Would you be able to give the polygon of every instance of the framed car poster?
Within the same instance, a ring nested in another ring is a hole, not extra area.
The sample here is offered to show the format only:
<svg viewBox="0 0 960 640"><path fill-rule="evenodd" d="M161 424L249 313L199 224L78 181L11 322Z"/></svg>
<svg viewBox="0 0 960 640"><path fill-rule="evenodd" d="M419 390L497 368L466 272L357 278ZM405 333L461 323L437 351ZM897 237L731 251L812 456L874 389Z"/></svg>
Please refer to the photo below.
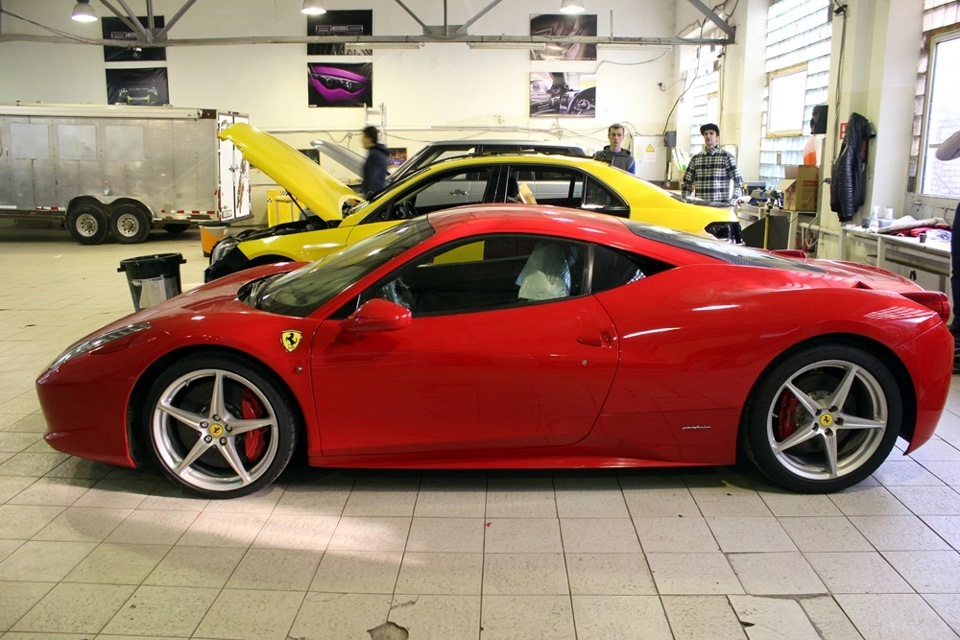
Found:
<svg viewBox="0 0 960 640"><path fill-rule="evenodd" d="M308 36L372 36L372 10L331 10L324 14L307 17ZM308 55L371 55L372 50L347 50L343 43L308 43Z"/></svg>
<svg viewBox="0 0 960 640"><path fill-rule="evenodd" d="M572 15L558 14L536 14L531 16L530 29L531 36L555 37L572 36L582 36L597 37L597 15L593 14ZM597 60L597 44L576 42L569 43L555 42L549 42L544 50L531 50L531 60Z"/></svg>
<svg viewBox="0 0 960 640"><path fill-rule="evenodd" d="M358 64L323 63L308 63L308 98L310 107L349 107L372 106L372 63Z"/></svg>
<svg viewBox="0 0 960 640"><path fill-rule="evenodd" d="M408 152L407 148L391 147L387 147L388 157L388 167L398 167L407 161Z"/></svg>
<svg viewBox="0 0 960 640"><path fill-rule="evenodd" d="M107 98L108 104L122 104L152 106L164 105L169 104L167 69L162 67L150 68L106 69Z"/></svg>
<svg viewBox="0 0 960 640"><path fill-rule="evenodd" d="M572 117L585 118L596 117L596 73L550 72L532 72L530 76L530 117Z"/></svg>
<svg viewBox="0 0 960 640"><path fill-rule="evenodd" d="M104 62L146 61L166 61L165 47L136 48L104 46ZM107 40L128 41L137 39L137 33L133 31L121 19L114 17L104 17L101 19L103 39ZM164 17L157 14L154 18L154 28L160 28L164 27ZM148 24L148 18L140 15L137 19L146 30Z"/></svg>

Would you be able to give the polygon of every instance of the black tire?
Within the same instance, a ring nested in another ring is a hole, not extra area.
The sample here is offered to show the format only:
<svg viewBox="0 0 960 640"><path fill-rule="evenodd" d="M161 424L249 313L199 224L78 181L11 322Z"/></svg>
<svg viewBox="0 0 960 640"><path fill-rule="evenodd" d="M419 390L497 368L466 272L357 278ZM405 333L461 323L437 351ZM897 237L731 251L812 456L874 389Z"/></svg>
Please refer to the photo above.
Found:
<svg viewBox="0 0 960 640"><path fill-rule="evenodd" d="M889 455L900 432L903 416L901 393L892 372L883 361L860 347L838 343L822 343L801 349L772 366L757 383L748 399L741 428L741 447L749 459L773 482L790 490L807 493L825 493L838 491L859 483L875 471Z"/></svg>
<svg viewBox="0 0 960 640"><path fill-rule="evenodd" d="M186 491L209 498L235 498L253 493L272 483L288 465L297 444L298 420L287 394L259 368L238 357L223 355L198 354L186 357L164 370L151 387L144 407L143 422L153 456L163 474Z"/></svg>
<svg viewBox="0 0 960 640"><path fill-rule="evenodd" d="M164 231L172 235L180 234L186 231L190 227L190 223L171 223L163 226Z"/></svg>
<svg viewBox="0 0 960 640"><path fill-rule="evenodd" d="M148 212L141 206L133 203L125 203L117 206L112 212L110 218L110 231L118 242L124 244L135 244L144 242L149 236L152 226L152 219Z"/></svg>
<svg viewBox="0 0 960 640"><path fill-rule="evenodd" d="M65 222L67 230L76 241L84 245L96 245L102 243L109 234L106 211L96 204L89 203L78 205L69 209Z"/></svg>

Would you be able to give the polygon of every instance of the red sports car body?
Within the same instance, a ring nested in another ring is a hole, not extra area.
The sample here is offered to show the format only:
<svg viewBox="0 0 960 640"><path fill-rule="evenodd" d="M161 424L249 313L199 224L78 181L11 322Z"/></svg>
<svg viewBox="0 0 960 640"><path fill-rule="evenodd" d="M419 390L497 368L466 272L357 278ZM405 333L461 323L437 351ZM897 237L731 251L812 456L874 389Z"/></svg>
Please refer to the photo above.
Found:
<svg viewBox="0 0 960 640"><path fill-rule="evenodd" d="M950 315L945 295L924 291L907 279L866 265L796 258L725 244L624 220L543 206L488 205L460 208L410 221L310 265L271 265L220 279L117 321L69 348L36 382L52 448L82 457L135 468L152 457L167 476L188 490L212 497L243 496L275 480L298 446L304 446L311 465L351 467L492 468L724 465L746 454L771 480L796 491L835 491L865 479L886 458L899 434L915 448L930 438L943 410L951 377L954 343L944 321Z"/></svg>

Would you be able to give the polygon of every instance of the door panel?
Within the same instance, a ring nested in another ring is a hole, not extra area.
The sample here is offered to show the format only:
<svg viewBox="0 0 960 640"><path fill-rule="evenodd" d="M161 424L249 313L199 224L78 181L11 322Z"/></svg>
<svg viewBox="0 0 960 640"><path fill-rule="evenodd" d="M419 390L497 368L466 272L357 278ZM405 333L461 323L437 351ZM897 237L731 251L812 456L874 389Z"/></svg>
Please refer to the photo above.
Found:
<svg viewBox="0 0 960 640"><path fill-rule="evenodd" d="M312 362L315 396L324 455L479 451L566 445L580 440L590 432L612 382L617 360L615 329L603 309L591 295L499 310L415 317L410 326L396 331L362 334L354 342L342 340L340 321L325 320L315 337Z"/></svg>

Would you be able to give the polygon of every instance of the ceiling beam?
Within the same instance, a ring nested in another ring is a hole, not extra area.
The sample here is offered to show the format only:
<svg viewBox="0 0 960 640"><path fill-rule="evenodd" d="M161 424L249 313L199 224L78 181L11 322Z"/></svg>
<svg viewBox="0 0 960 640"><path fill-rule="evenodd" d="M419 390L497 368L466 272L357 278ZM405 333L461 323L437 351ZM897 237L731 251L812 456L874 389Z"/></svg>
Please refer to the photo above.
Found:
<svg viewBox="0 0 960 640"><path fill-rule="evenodd" d="M731 27L728 23L718 16L713 10L708 7L700 0L688 0L689 3L693 5L702 12L705 16L725 33L729 36L732 44L735 37L735 27Z"/></svg>
<svg viewBox="0 0 960 640"><path fill-rule="evenodd" d="M172 39L164 41L145 42L139 41L64 37L27 34L0 34L0 42L22 41L58 44L82 44L129 48L145 48L187 46L196 46L319 43L413 43L434 44L503 43L509 46L521 43L539 45L551 43L568 44L574 43L634 45L638 47L675 45L679 46L708 44L721 45L733 44L732 40L724 38L640 37L541 36L458 36L452 37L426 36L372 36L368 37L330 36L247 36L206 38Z"/></svg>

